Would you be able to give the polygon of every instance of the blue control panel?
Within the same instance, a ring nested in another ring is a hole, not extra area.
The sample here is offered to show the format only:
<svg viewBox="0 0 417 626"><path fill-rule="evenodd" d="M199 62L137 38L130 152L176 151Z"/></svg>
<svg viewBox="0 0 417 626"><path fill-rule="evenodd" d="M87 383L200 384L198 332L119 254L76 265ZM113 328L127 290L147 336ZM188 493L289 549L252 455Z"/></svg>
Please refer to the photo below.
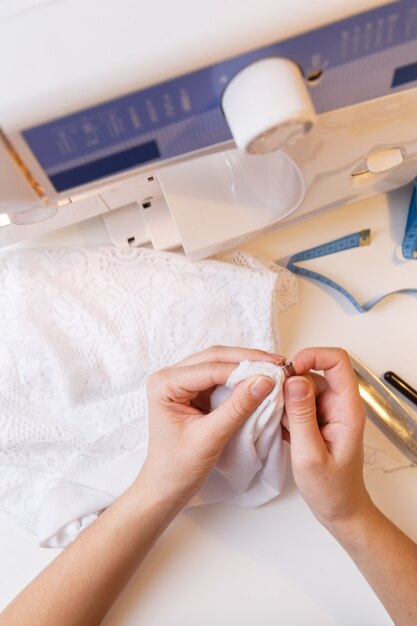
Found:
<svg viewBox="0 0 417 626"><path fill-rule="evenodd" d="M64 192L127 170L203 149L231 139L231 133L221 110L221 98L225 87L238 71L255 61L272 56L284 56L292 59L300 65L309 84L312 98L318 113L353 104L417 86L417 2L403 1L375 9L199 70L23 131L23 136L57 192Z"/></svg>

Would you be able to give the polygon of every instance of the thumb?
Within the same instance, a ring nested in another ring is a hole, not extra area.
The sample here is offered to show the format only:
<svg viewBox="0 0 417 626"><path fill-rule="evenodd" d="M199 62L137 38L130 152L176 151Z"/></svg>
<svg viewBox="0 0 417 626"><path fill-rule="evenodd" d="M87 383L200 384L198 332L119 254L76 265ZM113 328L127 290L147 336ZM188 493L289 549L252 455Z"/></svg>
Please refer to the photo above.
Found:
<svg viewBox="0 0 417 626"><path fill-rule="evenodd" d="M311 383L305 378L301 376L293 376L286 380L284 388L285 410L288 418L291 441L291 453L293 457L297 457L301 456L305 458L314 453L321 452L325 445L320 432L317 421L316 406L314 389Z"/></svg>
<svg viewBox="0 0 417 626"><path fill-rule="evenodd" d="M250 378L237 385L228 398L217 408L210 415L210 422L216 433L225 443L231 436L245 421L271 392L275 384L271 378L264 376Z"/></svg>

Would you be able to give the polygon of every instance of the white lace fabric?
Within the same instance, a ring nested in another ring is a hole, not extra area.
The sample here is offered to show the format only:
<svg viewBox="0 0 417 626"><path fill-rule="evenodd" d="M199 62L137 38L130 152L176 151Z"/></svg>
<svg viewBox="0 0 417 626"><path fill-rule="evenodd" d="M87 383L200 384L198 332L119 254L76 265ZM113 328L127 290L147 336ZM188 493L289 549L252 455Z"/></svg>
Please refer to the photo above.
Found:
<svg viewBox="0 0 417 626"><path fill-rule="evenodd" d="M296 301L296 283L293 275L273 263L236 251L211 260L190 263L181 255L144 249L120 249L109 247L35 249L0 253L0 509L33 534L39 534L39 511L53 490L74 475L98 471L102 465L136 453L141 457L147 441L147 413L145 382L149 373L213 344L240 345L278 351L277 315Z"/></svg>

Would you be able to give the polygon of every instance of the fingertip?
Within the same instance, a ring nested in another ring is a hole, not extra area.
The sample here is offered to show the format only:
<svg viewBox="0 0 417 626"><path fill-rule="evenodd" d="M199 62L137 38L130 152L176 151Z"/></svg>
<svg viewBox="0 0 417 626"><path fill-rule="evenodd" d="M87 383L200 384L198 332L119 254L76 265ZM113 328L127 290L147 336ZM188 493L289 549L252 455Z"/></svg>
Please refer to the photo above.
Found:
<svg viewBox="0 0 417 626"><path fill-rule="evenodd" d="M292 401L302 401L307 399L311 394L311 386L309 382L305 377L301 376L294 376L286 379L284 391L286 399Z"/></svg>
<svg viewBox="0 0 417 626"><path fill-rule="evenodd" d="M275 384L273 380L266 376L261 376L256 379L251 384L249 390L251 395L255 398L259 400L266 398L272 390Z"/></svg>
<svg viewBox="0 0 417 626"><path fill-rule="evenodd" d="M267 353L268 360L272 361L275 365L283 366L287 361L286 357L280 354L272 353Z"/></svg>
<svg viewBox="0 0 417 626"><path fill-rule="evenodd" d="M296 353L292 360L294 369L297 375L303 374L311 369L314 364L314 348L305 348Z"/></svg>

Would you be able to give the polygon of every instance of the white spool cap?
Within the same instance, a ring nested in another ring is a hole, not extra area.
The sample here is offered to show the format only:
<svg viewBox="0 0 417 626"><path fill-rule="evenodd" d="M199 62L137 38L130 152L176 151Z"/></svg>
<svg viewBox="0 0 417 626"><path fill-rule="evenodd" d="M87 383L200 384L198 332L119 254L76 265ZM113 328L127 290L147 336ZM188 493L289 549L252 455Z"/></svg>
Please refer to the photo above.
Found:
<svg viewBox="0 0 417 626"><path fill-rule="evenodd" d="M226 87L222 99L222 107L234 139L238 148L251 154L262 154L273 151L290 142L292 143L311 129L315 119L315 109L299 66L288 58L274 57L258 61L246 67L235 76Z"/></svg>

